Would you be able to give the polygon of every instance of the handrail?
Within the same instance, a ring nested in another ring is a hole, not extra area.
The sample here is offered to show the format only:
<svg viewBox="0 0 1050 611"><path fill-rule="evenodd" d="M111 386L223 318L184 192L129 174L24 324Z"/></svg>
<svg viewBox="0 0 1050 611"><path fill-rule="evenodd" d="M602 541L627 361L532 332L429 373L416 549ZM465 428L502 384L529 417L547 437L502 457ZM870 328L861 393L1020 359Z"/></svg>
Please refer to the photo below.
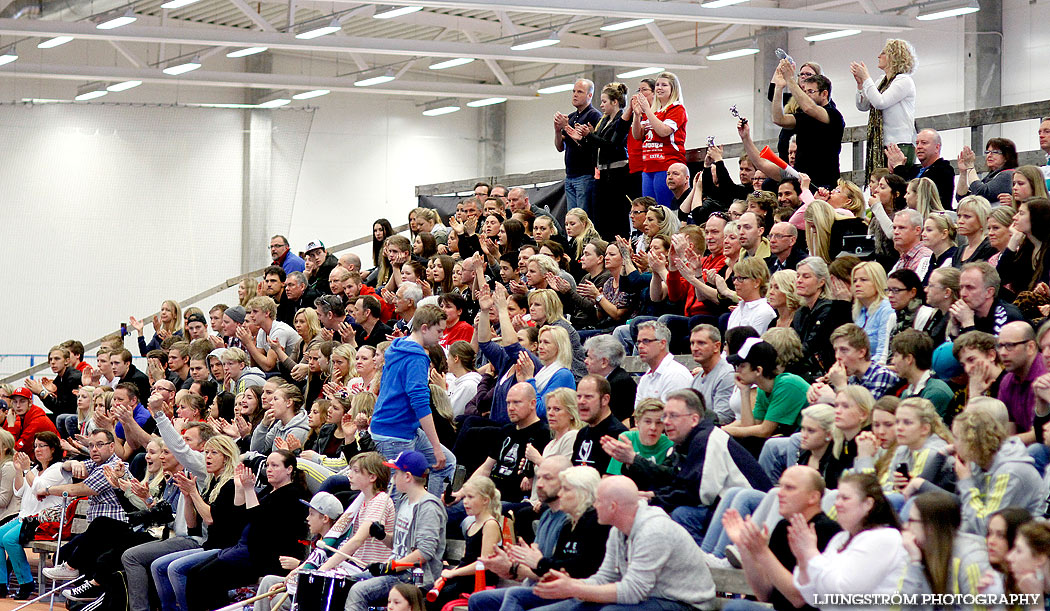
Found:
<svg viewBox="0 0 1050 611"><path fill-rule="evenodd" d="M920 117L914 121L919 129L931 128L941 131L971 127L972 136L985 126L1038 118L1050 115L1050 101L1040 101ZM476 182L514 186L547 182L558 182L564 179L564 169L537 170L529 173L481 177L416 186L416 196L433 195L472 191ZM854 171L843 174L858 184L863 180L863 151L861 147L853 146ZM848 127L844 130L842 142L857 144L866 141L867 129L866 125ZM723 146L723 157L734 158L742 156L745 152L742 143L730 143ZM707 147L686 150L687 162L701 162L706 155ZM1038 151L1018 152L1022 165L1026 162L1036 163L1042 161ZM775 138L754 142L760 150L767 145L775 150L778 142ZM976 146L983 147L985 143L981 142Z"/></svg>
<svg viewBox="0 0 1050 611"><path fill-rule="evenodd" d="M179 307L184 308L239 284L242 280L260 275L265 269L264 267L228 279L191 297L179 302ZM8 383L28 377L48 367L48 363L44 362L0 379L0 383ZM328 247L330 254L344 251L354 247L369 243L373 239L371 234ZM103 338L99 338L85 344L85 353L99 346ZM407 229L409 225L403 224L392 229L398 233ZM160 312L156 312L142 318L141 320L150 320Z"/></svg>

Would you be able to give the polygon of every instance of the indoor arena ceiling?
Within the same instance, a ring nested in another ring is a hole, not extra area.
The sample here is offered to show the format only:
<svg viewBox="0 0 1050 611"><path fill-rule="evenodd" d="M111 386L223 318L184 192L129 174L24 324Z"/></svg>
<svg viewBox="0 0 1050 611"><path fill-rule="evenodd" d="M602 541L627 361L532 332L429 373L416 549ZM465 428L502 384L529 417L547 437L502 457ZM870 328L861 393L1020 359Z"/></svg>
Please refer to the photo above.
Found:
<svg viewBox="0 0 1050 611"><path fill-rule="evenodd" d="M976 0L945 0L890 4L873 0L835 0L824 2L749 0L705 0L699 2L640 0L432 0L365 3L355 0L196 0L0 0L0 76L76 81L80 95L135 82L245 88L287 97L325 90L456 98L471 101L532 98L550 86L564 85L566 79L596 67L608 67L623 75L661 68L683 71L702 69L722 54L747 54L770 28L793 28L814 35L847 35L855 31L900 32L921 26L918 16L942 10L972 11ZM267 49L249 57L247 51Z"/></svg>

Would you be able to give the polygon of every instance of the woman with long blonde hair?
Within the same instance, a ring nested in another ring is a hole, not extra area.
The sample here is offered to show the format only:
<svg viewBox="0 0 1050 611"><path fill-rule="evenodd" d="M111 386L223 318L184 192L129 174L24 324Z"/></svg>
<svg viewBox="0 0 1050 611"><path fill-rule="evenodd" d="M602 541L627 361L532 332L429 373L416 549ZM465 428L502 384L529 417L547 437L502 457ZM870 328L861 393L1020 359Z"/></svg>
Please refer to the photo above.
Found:
<svg viewBox="0 0 1050 611"><path fill-rule="evenodd" d="M925 221L932 213L944 211L935 183L927 177L921 177L910 180L907 184L905 195L905 201L908 207L917 210Z"/></svg>
<svg viewBox="0 0 1050 611"><path fill-rule="evenodd" d="M822 200L815 200L807 206L805 213L806 240L810 255L820 257L826 262L831 263L830 248L831 233L835 220L834 209L826 202Z"/></svg>
<svg viewBox="0 0 1050 611"><path fill-rule="evenodd" d="M631 135L634 139L643 141L643 161L645 169L643 174L642 195L652 197L661 205L670 206L675 197L666 184L666 170L674 163L686 163L685 145L688 116L684 107L680 81L674 73L662 72L656 77L654 89L655 97L652 104L642 94L635 94L631 99L632 120Z"/></svg>
<svg viewBox="0 0 1050 611"><path fill-rule="evenodd" d="M887 278L884 267L877 261L860 262L852 271L851 276L853 291L853 322L864 330L869 339L871 359L878 363L885 363L889 356L889 342L896 325L896 315L887 295Z"/></svg>
<svg viewBox="0 0 1050 611"><path fill-rule="evenodd" d="M866 177L875 168L886 167L885 147L892 144L897 146L905 155L905 164L914 163L916 134L914 122L916 89L911 74L915 68L917 60L914 48L909 42L901 39L888 39L877 58L878 68L884 71L884 76L876 85L863 62L852 62L850 68L857 85L856 107L861 111L870 111L867 132Z"/></svg>
<svg viewBox="0 0 1050 611"><path fill-rule="evenodd" d="M599 234L589 217L586 211L580 208L572 208L566 213L565 222L566 233L572 243L573 255L572 259L574 263L582 256L584 247L594 239L601 239Z"/></svg>
<svg viewBox="0 0 1050 611"><path fill-rule="evenodd" d="M161 348L162 342L172 336L183 337L183 318L180 306L176 301L168 299L162 302L158 315L153 316L154 335L148 343L144 340L144 320L139 320L134 317L129 317L129 323L136 331L138 335L138 344L141 356L145 357L149 351Z"/></svg>

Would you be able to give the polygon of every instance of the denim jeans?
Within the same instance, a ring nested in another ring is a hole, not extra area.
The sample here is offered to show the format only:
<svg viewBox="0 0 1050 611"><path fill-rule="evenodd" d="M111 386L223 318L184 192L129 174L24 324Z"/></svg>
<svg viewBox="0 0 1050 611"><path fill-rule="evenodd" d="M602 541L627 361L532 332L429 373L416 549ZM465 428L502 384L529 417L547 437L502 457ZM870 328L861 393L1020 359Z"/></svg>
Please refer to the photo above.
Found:
<svg viewBox="0 0 1050 611"><path fill-rule="evenodd" d="M667 186L666 181L666 170L659 172L643 172L642 187L643 196L654 197L659 205L670 207L674 200L674 195ZM672 212L677 215L677 210Z"/></svg>
<svg viewBox="0 0 1050 611"><path fill-rule="evenodd" d="M126 573L129 607L131 611L149 611L149 582L152 563L159 559L179 551L201 551L200 545L196 540L183 536L175 536L167 539L148 542L130 548L123 553L121 560Z"/></svg>
<svg viewBox="0 0 1050 611"><path fill-rule="evenodd" d="M79 433L79 424L77 416L74 412L73 414L60 414L56 416L56 427L61 437L64 438L71 437Z"/></svg>
<svg viewBox="0 0 1050 611"><path fill-rule="evenodd" d="M394 460L401 452L414 450L424 454L429 464L434 465L436 461L433 447L423 430L418 428L414 439L400 439L379 435L372 435L377 447L377 451L389 460ZM456 469L456 459L452 452L443 446L440 446L446 457L446 466L440 470L431 469L428 485L428 491L438 497L442 496L445 481L451 481ZM396 489L391 481L389 490L391 497L395 498Z"/></svg>
<svg viewBox="0 0 1050 611"><path fill-rule="evenodd" d="M716 508L713 516L704 536L701 546L702 551L712 554L720 558L724 556L724 549L732 542L722 526L722 518L727 510L731 508L735 510L743 517L749 516L760 504L767 494L750 488L734 487L724 492Z"/></svg>
<svg viewBox="0 0 1050 611"><path fill-rule="evenodd" d="M351 588L345 604L345 611L367 611L368 606L383 606L391 589L398 583L403 581L400 576L404 575L406 580L411 578L411 571L405 571L397 575L387 575L376 577L368 575L366 579L357 582Z"/></svg>
<svg viewBox="0 0 1050 611"><path fill-rule="evenodd" d="M187 576L190 569L218 555L221 549L205 550L197 548L170 553L155 560L151 563L150 568L161 604L162 611L185 611L189 608L186 595Z"/></svg>
<svg viewBox="0 0 1050 611"><path fill-rule="evenodd" d="M21 520L16 517L0 527L0 543L6 556L9 560L19 585L31 583L34 579L24 549L19 541L21 526ZM8 581L7 562L0 556L0 583L7 585Z"/></svg>
<svg viewBox="0 0 1050 611"><path fill-rule="evenodd" d="M567 210L576 207L583 209L589 216L592 215L592 206L595 184L595 182L593 174L570 177L566 177L564 187L567 203Z"/></svg>
<svg viewBox="0 0 1050 611"><path fill-rule="evenodd" d="M666 314L659 317L658 321L668 327L672 338L668 348L672 354L690 354L689 340L692 328L701 323L711 324L717 326L717 317L706 315L696 315L688 317L674 314ZM637 330L634 335L637 336Z"/></svg>
<svg viewBox="0 0 1050 611"><path fill-rule="evenodd" d="M801 444L801 433L796 433L788 437L778 437L767 439L764 443L758 459L760 465L772 482L776 483L785 469L796 464L798 454Z"/></svg>
<svg viewBox="0 0 1050 611"><path fill-rule="evenodd" d="M1034 459L1034 465L1041 476L1045 475L1047 465L1050 464L1050 446L1036 443L1028 446L1028 455Z"/></svg>

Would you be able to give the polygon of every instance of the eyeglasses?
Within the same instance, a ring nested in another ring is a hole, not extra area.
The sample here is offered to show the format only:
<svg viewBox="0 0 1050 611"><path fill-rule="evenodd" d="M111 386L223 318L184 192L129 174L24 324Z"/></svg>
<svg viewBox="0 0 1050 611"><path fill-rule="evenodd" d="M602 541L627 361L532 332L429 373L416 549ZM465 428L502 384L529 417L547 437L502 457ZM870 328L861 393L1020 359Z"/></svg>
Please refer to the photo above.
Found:
<svg viewBox="0 0 1050 611"><path fill-rule="evenodd" d="M771 233L770 236L771 239L775 238L780 239L786 239L792 237L794 237L789 234L775 233Z"/></svg>
<svg viewBox="0 0 1050 611"><path fill-rule="evenodd" d="M642 215L646 213L646 210L633 210L629 213L633 216L636 215Z"/></svg>
<svg viewBox="0 0 1050 611"><path fill-rule="evenodd" d="M636 343L639 344L643 345L647 345L651 344L655 342L666 341L661 339L655 338L652 339L640 339L636 340Z"/></svg>
<svg viewBox="0 0 1050 611"><path fill-rule="evenodd" d="M990 155L1003 155L1002 151L996 150L987 150L983 153L987 156Z"/></svg>
<svg viewBox="0 0 1050 611"><path fill-rule="evenodd" d="M680 414L674 414L665 412L661 416L660 421L665 422L675 419L681 418L689 415L684 413Z"/></svg>
<svg viewBox="0 0 1050 611"><path fill-rule="evenodd" d="M87 444L87 447L93 449L101 449L108 445L115 443L107 440L107 442L102 442Z"/></svg>
<svg viewBox="0 0 1050 611"><path fill-rule="evenodd" d="M1028 340L1024 340L1013 342L1005 342L1001 340L997 342L997 348L1001 350L1012 350L1018 346L1019 346L1035 340Z"/></svg>
<svg viewBox="0 0 1050 611"><path fill-rule="evenodd" d="M904 288L888 287L887 290L890 294L897 295L904 292L905 292L911 289Z"/></svg>

